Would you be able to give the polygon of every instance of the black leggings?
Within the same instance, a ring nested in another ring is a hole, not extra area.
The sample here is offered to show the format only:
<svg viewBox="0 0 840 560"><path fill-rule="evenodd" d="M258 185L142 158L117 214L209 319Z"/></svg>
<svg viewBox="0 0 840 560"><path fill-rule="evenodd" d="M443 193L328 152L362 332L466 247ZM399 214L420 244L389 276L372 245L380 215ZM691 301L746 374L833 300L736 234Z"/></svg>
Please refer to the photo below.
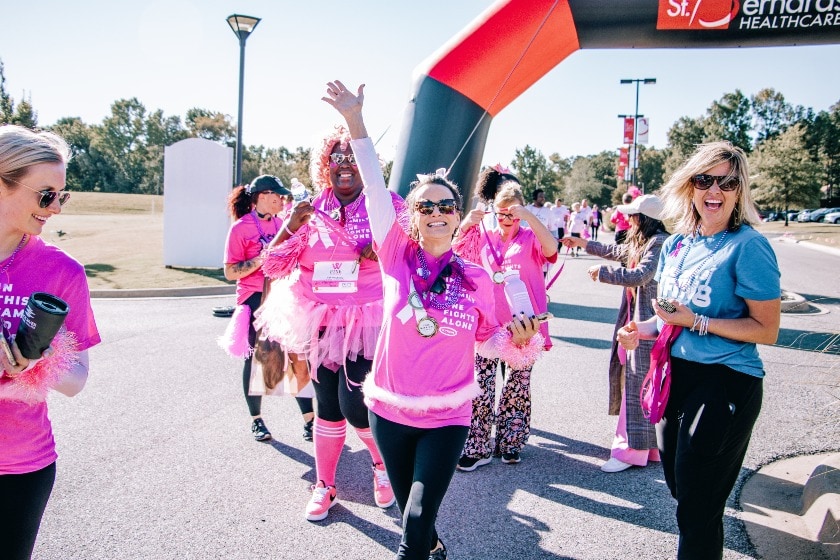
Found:
<svg viewBox="0 0 840 560"><path fill-rule="evenodd" d="M671 390L664 418L656 427L665 481L677 502L677 519L679 530L678 560L719 560L722 556L724 540L723 519L725 504L739 475L755 422L760 412L763 388L762 379L741 373L719 364L702 364L672 357L672 379Z"/></svg>
<svg viewBox="0 0 840 560"><path fill-rule="evenodd" d="M244 361L242 373L242 378L244 394L247 406L251 415L255 417L261 415L261 407L262 397L258 395L254 396L249 394L249 389L251 373L252 359L251 356ZM244 303L250 308L252 317L260 305L262 297L262 292L254 292ZM297 397L296 401L302 414L313 413L313 402L311 398L303 398ZM251 320L249 324L248 343L253 348L256 342L256 331Z"/></svg>
<svg viewBox="0 0 840 560"><path fill-rule="evenodd" d="M392 422L370 412L369 416L373 437L382 456L402 517L402 535L397 558L404 560L412 559L427 560L431 549L436 545L438 538L435 526L438 511L449 485L464 447L469 430L467 426L445 426L437 428L417 428Z"/></svg>
<svg viewBox="0 0 840 560"><path fill-rule="evenodd" d="M356 361L348 361L335 372L323 366L318 367L318 382L313 383L317 401L317 417L332 422L339 422L345 419L355 428L366 429L370 427L368 419L368 412L360 385L371 370L372 362L359 356Z"/></svg>
<svg viewBox="0 0 840 560"><path fill-rule="evenodd" d="M55 463L40 470L24 474L12 474L0 475L0 554L6 560L29 560L34 547L41 520L51 493L55 481L56 469Z"/></svg>

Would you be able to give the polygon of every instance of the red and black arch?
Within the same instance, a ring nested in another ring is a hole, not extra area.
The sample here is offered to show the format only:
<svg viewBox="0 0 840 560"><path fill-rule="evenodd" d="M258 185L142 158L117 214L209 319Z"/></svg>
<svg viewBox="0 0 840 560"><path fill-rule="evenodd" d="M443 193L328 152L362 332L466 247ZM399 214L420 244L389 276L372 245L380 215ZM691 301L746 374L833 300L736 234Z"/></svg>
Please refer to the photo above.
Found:
<svg viewBox="0 0 840 560"><path fill-rule="evenodd" d="M560 62L578 49L699 48L815 45L840 43L840 0L501 0L493 5L416 70L411 99L405 113L389 187L404 196L416 174L450 166L450 177L461 186L467 201L470 197L493 117Z"/></svg>

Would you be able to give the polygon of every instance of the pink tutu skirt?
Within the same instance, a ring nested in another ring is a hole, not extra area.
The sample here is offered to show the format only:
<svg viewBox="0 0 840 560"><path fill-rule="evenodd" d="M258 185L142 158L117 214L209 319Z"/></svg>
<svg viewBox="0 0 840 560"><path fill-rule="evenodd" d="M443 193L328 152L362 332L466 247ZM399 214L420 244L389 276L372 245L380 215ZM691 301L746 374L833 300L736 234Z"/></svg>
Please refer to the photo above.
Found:
<svg viewBox="0 0 840 560"><path fill-rule="evenodd" d="M299 273L295 272L288 277L274 280L268 297L255 314L254 325L262 336L278 343L288 352L307 356L312 378L317 381L317 369L321 364L335 372L348 359L355 361L359 356L372 361L383 317L382 300L361 304L348 305L326 304L309 299L296 281Z"/></svg>

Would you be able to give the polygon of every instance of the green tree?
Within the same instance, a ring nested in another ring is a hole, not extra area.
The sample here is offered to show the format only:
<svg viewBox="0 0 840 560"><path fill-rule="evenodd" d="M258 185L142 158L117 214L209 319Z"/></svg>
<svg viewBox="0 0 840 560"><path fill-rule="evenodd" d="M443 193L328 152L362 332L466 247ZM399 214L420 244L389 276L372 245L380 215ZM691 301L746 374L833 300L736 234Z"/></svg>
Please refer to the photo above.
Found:
<svg viewBox="0 0 840 560"><path fill-rule="evenodd" d="M101 182L97 180L98 175L97 164L103 162L102 158L98 158L90 152L94 131L77 117L63 117L49 129L68 141L71 149L71 157L67 167L67 187L74 191L94 191Z"/></svg>
<svg viewBox="0 0 840 560"><path fill-rule="evenodd" d="M19 104L15 105L14 99L8 94L5 88L5 75L3 62L0 59L0 124L14 124L28 128L33 129L37 128L37 115L31 103L31 99L23 99Z"/></svg>
<svg viewBox="0 0 840 560"><path fill-rule="evenodd" d="M14 108L14 101L5 89L5 81L6 81L3 61L0 58L0 124L8 124L13 122Z"/></svg>
<svg viewBox="0 0 840 560"><path fill-rule="evenodd" d="M816 115L809 127L808 140L812 155L820 164L823 174L823 183L827 189L827 197L832 200L840 195L840 101L826 111L822 111Z"/></svg>
<svg viewBox="0 0 840 560"><path fill-rule="evenodd" d="M757 173L753 181L752 190L756 203L763 206L784 209L785 213L793 207L805 207L813 205L818 201L820 189L820 168L812 159L805 145L805 127L801 125L794 125L761 144L751 158L752 173Z"/></svg>
<svg viewBox="0 0 840 560"><path fill-rule="evenodd" d="M653 148L642 146L639 157L639 166L637 172L637 182L639 187L646 193L653 193L663 186L665 179L665 165L669 151L666 149L660 150ZM616 201L616 197L612 196L612 202Z"/></svg>
<svg viewBox="0 0 840 560"><path fill-rule="evenodd" d="M752 150L752 144L750 135L752 124L751 105L749 99L738 89L733 93L726 93L720 100L713 102L707 112L707 117L704 122L704 142L726 140L741 148L748 153Z"/></svg>
<svg viewBox="0 0 840 560"><path fill-rule="evenodd" d="M221 143L231 147L235 146L236 129L232 122L232 117L228 115L199 108L193 108L188 110L185 120L186 127L191 137L203 138L212 141Z"/></svg>
<svg viewBox="0 0 840 560"><path fill-rule="evenodd" d="M569 206L574 202L586 199L593 204L607 204L609 200L610 185L605 182L610 176L604 176L602 163L598 156L582 156L574 159L570 175L566 178L565 193L565 200ZM611 167L614 166L614 155L609 153Z"/></svg>
<svg viewBox="0 0 840 560"><path fill-rule="evenodd" d="M146 109L137 98L117 100L111 107L111 115L105 118L101 126L97 127L92 146L105 159L111 172L105 178L107 182L101 190L127 193L136 192L155 192L146 190L148 186L145 181L148 152L146 140Z"/></svg>
<svg viewBox="0 0 840 560"><path fill-rule="evenodd" d="M771 88L764 88L751 97L752 112L756 137L756 145L778 134L783 131L794 122L795 110L785 100L783 95Z"/></svg>
<svg viewBox="0 0 840 560"><path fill-rule="evenodd" d="M527 145L522 149L517 149L511 164L523 187L523 194L527 202L533 201L533 194L539 187L545 191L546 200L553 200L556 195L556 175L547 158L538 150Z"/></svg>
<svg viewBox="0 0 840 560"><path fill-rule="evenodd" d="M669 129L667 133L668 145L668 154L665 161L665 173L669 175L679 168L696 148L697 145L705 141L705 118L701 117L696 119L685 116L678 119Z"/></svg>

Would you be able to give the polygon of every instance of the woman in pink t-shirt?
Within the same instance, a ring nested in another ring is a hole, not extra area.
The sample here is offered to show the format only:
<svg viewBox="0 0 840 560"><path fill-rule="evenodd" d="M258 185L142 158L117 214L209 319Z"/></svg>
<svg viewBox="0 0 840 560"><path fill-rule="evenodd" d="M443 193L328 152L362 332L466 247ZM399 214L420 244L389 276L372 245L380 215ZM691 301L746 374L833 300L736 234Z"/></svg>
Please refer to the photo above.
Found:
<svg viewBox="0 0 840 560"><path fill-rule="evenodd" d="M9 345L13 360L0 351L0 510L0 555L5 559L29 559L32 553L40 523L55 481L57 455L46 400L47 391L53 389L72 397L84 388L88 373L88 349L101 342L91 307L87 282L83 266L55 246L46 243L39 237L48 219L59 212L70 195L65 189L66 167L70 154L67 144L59 137L47 132L36 132L14 125L0 126L0 285L3 295L0 305L0 320L5 334L17 332L30 296L35 292L46 292L63 300L70 306L62 327L40 358L26 359L14 340Z"/></svg>
<svg viewBox="0 0 840 560"><path fill-rule="evenodd" d="M292 195L279 178L269 175L263 175L254 179L249 185L236 187L228 197L228 212L234 221L227 236L224 258L224 272L227 279L236 281L236 309L226 332L219 342L228 353L243 360L242 381L246 403L252 418L251 432L256 441L269 441L272 437L261 416L262 396L249 394L252 364L252 355L257 335L253 323L253 315L260 305L263 296L265 277L261 269L263 261L262 252L276 236L282 225L282 218L276 217L284 212L287 199ZM304 423L303 438L312 442L313 403L311 398L297 397L297 404L303 416Z"/></svg>
<svg viewBox="0 0 840 560"><path fill-rule="evenodd" d="M337 126L312 152L310 172L315 198L296 201L278 237L271 244L263 269L267 276L275 279L270 294L257 314L257 325L268 338L279 343L290 355L303 356L309 365L317 402L314 436L316 479L304 516L309 521L322 521L337 502L336 473L349 422L371 454L374 501L381 508L391 507L395 500L382 459L372 436L361 385L369 371L382 321L382 282L376 255L372 248L371 228L356 159L346 129ZM393 212L404 214L404 201L395 193L388 198Z"/></svg>
<svg viewBox="0 0 840 560"><path fill-rule="evenodd" d="M518 179L505 169L487 168L479 176L477 190L485 201L493 203L498 226L488 230L484 223L485 212L481 209L470 211L462 222L455 250L460 256L483 267L492 278L499 322L506 322L515 314L506 292L516 285L525 285L530 306L538 315L548 311L543 269L546 264L556 262L557 243L550 231L524 205L524 199ZM483 393L473 401L470 433L457 468L462 471L471 471L490 462L495 449L504 464L520 463L520 453L526 444L530 431L531 401L530 386L531 366L517 369L499 359L490 359L475 355L475 374ZM501 366L504 378L498 407L494 409L496 373ZM547 323L543 323L541 329L547 351L551 346ZM491 427L496 423L495 443L491 436ZM519 227L522 221L529 227Z"/></svg>
<svg viewBox="0 0 840 560"><path fill-rule="evenodd" d="M351 143L363 180L373 239L381 267L384 317L371 372L363 387L373 433L382 454L402 516L403 532L397 559L444 560L448 555L435 530L435 519L467 437L472 399L481 392L472 375L475 352L490 358L501 356L520 367L534 362L544 343L537 319L523 317L510 323L513 334L498 322L491 280L482 268L465 262L452 251L452 240L460 221L461 196L458 188L441 173L419 177L405 201L410 211L410 227L408 233L398 224L373 146L362 119L363 85L354 95L339 81L329 83L325 100L345 116L352 139Z"/></svg>

